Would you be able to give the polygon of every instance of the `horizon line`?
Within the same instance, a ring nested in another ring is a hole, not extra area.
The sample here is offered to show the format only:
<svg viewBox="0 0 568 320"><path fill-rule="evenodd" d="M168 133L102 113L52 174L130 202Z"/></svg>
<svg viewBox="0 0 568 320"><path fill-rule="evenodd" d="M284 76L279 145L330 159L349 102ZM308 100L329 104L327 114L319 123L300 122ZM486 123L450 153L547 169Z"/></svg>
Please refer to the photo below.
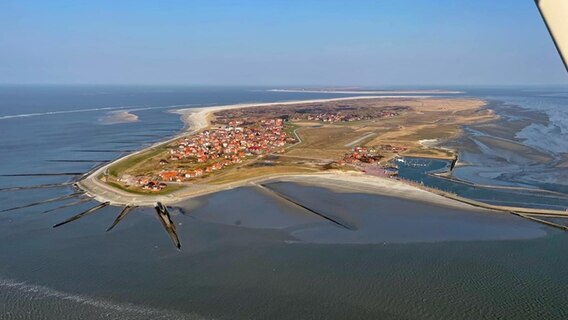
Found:
<svg viewBox="0 0 568 320"><path fill-rule="evenodd" d="M387 88L391 89L399 87L467 87L560 87L568 87L568 82L564 83L523 83L501 84L493 84L489 83L483 84L366 84L362 85L344 84L208 84L204 83L200 84L169 83L165 84L155 83L156 84L148 83L0 83L0 87L19 86L19 87L30 86L39 86L70 87L74 86L79 87L97 86L120 87L120 86L127 87L240 87L263 88L279 89L283 88L288 89L308 89L312 88L333 89L350 89L354 90L361 89L378 89Z"/></svg>

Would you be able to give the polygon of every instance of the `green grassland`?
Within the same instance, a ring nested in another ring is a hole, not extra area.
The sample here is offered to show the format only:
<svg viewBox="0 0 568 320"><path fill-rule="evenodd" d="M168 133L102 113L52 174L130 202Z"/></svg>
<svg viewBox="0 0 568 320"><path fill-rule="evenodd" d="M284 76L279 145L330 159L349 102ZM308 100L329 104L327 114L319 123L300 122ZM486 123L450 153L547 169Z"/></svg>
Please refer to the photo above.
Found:
<svg viewBox="0 0 568 320"><path fill-rule="evenodd" d="M108 168L108 175L115 178L119 178L120 176L128 171L131 171L139 167L150 159L155 157L161 155L168 150L167 145L163 145L153 148L132 156L128 157L125 159L120 160Z"/></svg>

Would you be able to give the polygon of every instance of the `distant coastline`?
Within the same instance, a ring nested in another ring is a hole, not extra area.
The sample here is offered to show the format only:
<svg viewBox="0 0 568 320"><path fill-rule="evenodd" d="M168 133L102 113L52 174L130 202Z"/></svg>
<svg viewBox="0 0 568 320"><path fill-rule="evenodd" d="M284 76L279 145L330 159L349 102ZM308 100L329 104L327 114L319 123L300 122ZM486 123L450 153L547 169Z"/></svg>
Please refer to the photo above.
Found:
<svg viewBox="0 0 568 320"><path fill-rule="evenodd" d="M279 92L302 93L317 93L354 94L419 94L429 95L436 94L460 94L464 93L463 91L441 90L362 90L346 89L348 90L340 89L271 89L267 91L274 92Z"/></svg>

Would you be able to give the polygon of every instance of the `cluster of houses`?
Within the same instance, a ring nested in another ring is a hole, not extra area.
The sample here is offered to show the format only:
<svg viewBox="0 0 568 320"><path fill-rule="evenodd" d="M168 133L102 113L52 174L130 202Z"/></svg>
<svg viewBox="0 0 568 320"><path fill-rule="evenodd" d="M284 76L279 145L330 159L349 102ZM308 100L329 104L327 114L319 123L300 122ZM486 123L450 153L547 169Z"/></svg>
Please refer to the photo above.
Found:
<svg viewBox="0 0 568 320"><path fill-rule="evenodd" d="M360 147L353 148L351 153L347 154L343 159L338 162L340 165L349 164L359 164L363 163L370 164L374 164L380 161L384 156L379 155L374 148Z"/></svg>
<svg viewBox="0 0 568 320"><path fill-rule="evenodd" d="M156 181L152 181L148 179L145 179L148 181L142 181L138 183L142 186L143 190L158 191L162 190L167 187L167 184L163 182Z"/></svg>
<svg viewBox="0 0 568 320"><path fill-rule="evenodd" d="M261 119L252 123L246 124L242 121L232 120L226 124L213 129L205 130L198 134L178 140L170 148L168 158L159 160L159 166L163 168L155 179L163 183L158 183L145 177L138 177L135 183L145 189L156 190L165 182L181 182L190 180L224 168L231 165L242 162L244 158L264 154L276 152L283 152L283 147L288 143L297 142L294 138L288 136L283 129L284 125L283 119L276 118L272 119ZM176 167L176 161L183 165L184 169L167 169Z"/></svg>
<svg viewBox="0 0 568 320"><path fill-rule="evenodd" d="M147 177L134 177L129 175L125 175L120 178L120 182L124 183L127 186L134 185L140 187L144 190L154 191L155 192L160 191L167 187L167 185L165 182L159 181L155 177L154 179Z"/></svg>
<svg viewBox="0 0 568 320"><path fill-rule="evenodd" d="M349 164L359 169L369 175L392 178L398 176L398 169L396 165L392 166L384 164L380 164L379 161L384 157L376 153L376 149L364 147L356 147L347 155L337 163L341 165Z"/></svg>
<svg viewBox="0 0 568 320"><path fill-rule="evenodd" d="M176 148L170 149L170 161L176 161L184 159L197 163L205 163L211 160L215 160L220 159L222 165L233 163L238 163L242 158L253 155L276 151L275 149L284 147L286 143L293 143L295 140L287 135L283 130L283 120L278 118L276 119L263 119L259 121L253 126L240 126L239 121L231 121L229 125L217 127L216 129L206 130L196 135L178 141Z"/></svg>
<svg viewBox="0 0 568 320"><path fill-rule="evenodd" d="M379 146L378 145L378 149L382 151L392 152L394 153L398 153L406 151L408 148L403 146L399 146L387 144L384 144Z"/></svg>
<svg viewBox="0 0 568 320"><path fill-rule="evenodd" d="M376 114L364 114L344 112L340 112L334 113L335 112L315 113L295 113L292 117L293 120L297 121L301 120L316 121L331 123L340 122L346 122L366 120L370 120L375 118L392 117L400 115L398 112L390 111L384 111Z"/></svg>

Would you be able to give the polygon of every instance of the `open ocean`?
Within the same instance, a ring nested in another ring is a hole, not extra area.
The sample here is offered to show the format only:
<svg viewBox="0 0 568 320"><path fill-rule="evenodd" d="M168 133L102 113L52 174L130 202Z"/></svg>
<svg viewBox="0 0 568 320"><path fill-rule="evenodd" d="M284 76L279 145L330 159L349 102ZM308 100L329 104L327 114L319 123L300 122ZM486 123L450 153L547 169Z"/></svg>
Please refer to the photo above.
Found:
<svg viewBox="0 0 568 320"><path fill-rule="evenodd" d="M0 319L479 319L568 319L567 233L510 215L465 211L375 195L331 191L323 188L289 183L273 183L271 187L302 203L326 212L351 225L350 231L312 217L257 188L244 187L186 201L173 216L183 246L180 252L174 248L151 207L136 210L110 232L105 232L121 208L108 207L80 220L53 230L52 226L98 203L73 196L32 206L27 205L74 194L70 182L97 165L175 135L184 129L179 116L168 111L177 108L252 102L266 102L351 96L342 94L271 92L263 88L209 87L106 87L102 86L50 87L2 86L0 90L0 212L0 260ZM447 142L449 146L464 146L454 175L471 183L523 188L523 192L503 189L497 193L481 188L465 188L463 184L446 184L426 173L445 168L446 163L417 159L420 165L401 168L401 174L410 179L486 201L562 209L568 206L568 88L449 88L464 90L460 96L487 98L500 117L499 127L471 126L459 140ZM138 121L124 121L118 111L138 116Z"/></svg>

